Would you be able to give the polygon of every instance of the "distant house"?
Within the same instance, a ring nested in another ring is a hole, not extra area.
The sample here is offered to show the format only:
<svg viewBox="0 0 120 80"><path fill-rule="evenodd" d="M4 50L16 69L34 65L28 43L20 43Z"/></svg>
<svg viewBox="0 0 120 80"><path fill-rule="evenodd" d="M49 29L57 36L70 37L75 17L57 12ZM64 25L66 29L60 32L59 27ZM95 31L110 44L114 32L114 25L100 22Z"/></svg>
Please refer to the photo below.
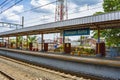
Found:
<svg viewBox="0 0 120 80"><path fill-rule="evenodd" d="M97 40L93 38L89 38L84 41L88 43L87 44L91 46L91 47L95 47L97 42Z"/></svg>
<svg viewBox="0 0 120 80"><path fill-rule="evenodd" d="M90 46L92 47L96 47L97 40L93 38L88 38L84 40L84 43L86 43ZM105 42L105 39L102 39L99 41L104 42Z"/></svg>

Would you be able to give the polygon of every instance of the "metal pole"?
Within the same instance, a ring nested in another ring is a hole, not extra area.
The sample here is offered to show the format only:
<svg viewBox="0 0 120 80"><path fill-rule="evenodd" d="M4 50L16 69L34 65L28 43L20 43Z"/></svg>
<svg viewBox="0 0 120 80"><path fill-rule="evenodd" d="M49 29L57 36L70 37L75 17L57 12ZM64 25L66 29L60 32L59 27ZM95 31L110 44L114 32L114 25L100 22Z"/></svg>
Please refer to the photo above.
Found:
<svg viewBox="0 0 120 80"><path fill-rule="evenodd" d="M22 28L24 28L24 17L22 15Z"/></svg>

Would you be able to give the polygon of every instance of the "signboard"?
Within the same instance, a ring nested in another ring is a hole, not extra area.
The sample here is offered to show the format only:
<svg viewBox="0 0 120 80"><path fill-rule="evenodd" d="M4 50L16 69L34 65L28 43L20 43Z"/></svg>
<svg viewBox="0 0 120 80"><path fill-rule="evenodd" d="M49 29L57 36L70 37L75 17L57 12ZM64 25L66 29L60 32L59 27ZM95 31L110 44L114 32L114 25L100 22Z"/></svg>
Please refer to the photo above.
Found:
<svg viewBox="0 0 120 80"><path fill-rule="evenodd" d="M64 34L62 35L67 36L71 36L84 35L90 35L90 29L88 28L84 28L80 29L76 29L68 30L64 30Z"/></svg>

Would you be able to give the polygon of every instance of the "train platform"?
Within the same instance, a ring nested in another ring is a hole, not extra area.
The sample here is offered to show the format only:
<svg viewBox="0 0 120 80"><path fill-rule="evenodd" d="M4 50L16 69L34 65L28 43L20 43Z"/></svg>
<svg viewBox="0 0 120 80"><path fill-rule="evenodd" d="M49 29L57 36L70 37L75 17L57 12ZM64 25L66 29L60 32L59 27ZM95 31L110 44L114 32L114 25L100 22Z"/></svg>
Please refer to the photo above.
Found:
<svg viewBox="0 0 120 80"><path fill-rule="evenodd" d="M39 52L24 50L14 49L4 48L0 48L0 50L3 50L15 52L23 54L24 52L24 54L28 54L36 56L40 56L54 59L58 59L63 60L77 62L82 63L93 64L107 66L116 67L120 68L120 57L110 58L102 57L88 56L76 56L65 54L54 54L56 53L52 54L54 53L43 52Z"/></svg>

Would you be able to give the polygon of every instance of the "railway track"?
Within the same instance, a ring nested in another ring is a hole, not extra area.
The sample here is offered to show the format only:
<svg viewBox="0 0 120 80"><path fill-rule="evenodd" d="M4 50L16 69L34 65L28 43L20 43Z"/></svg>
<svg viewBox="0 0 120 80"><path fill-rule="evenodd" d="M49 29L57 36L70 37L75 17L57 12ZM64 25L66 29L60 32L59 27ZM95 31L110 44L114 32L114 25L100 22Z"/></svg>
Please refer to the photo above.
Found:
<svg viewBox="0 0 120 80"><path fill-rule="evenodd" d="M40 67L32 64L29 64L24 62L21 62L22 61L14 60L15 59L7 58L7 57L0 56L0 58L4 59L21 65L24 65L24 66L31 67L31 68L37 69L37 70L44 71L44 72L47 72L52 74L58 75L63 77L66 78L65 80L69 79L68 80L91 80L91 79L84 79L83 77L78 77L74 75L74 76L70 74L67 74L63 72L59 72L59 71L51 70L51 69L47 69L47 68ZM12 78L8 80L16 80ZM49 80L49 79L45 79L45 80ZM9 77L9 76L8 76ZM44 80L44 79L43 79Z"/></svg>
<svg viewBox="0 0 120 80"><path fill-rule="evenodd" d="M109 80L113 80L109 78L98 77L93 75L85 74L84 73L82 74L77 73L79 74L74 73L76 74L67 71L56 69L54 67L54 69L48 66L43 65L43 66L36 63L31 63L33 62L26 61L19 59L6 56L2 57L4 56L0 56L0 58L3 58L10 61L21 64L22 65L29 66L36 69L48 72L50 72L50 73L59 75L65 78L69 78L71 80L71 79L74 80L82 80L83 79L84 80L85 77L85 80L102 80L106 79Z"/></svg>
<svg viewBox="0 0 120 80"><path fill-rule="evenodd" d="M30 65L34 65L35 66L44 68L49 70L53 70L56 72L54 73L61 72L62 75L63 73L63 77L65 77L64 74L73 75L78 76L76 77L81 77L81 76L87 79L98 80L115 80L113 79L118 80L119 78L119 68L106 66L97 64L87 63L87 64L83 62L70 61L72 60L69 60L74 58L71 58L68 60L65 59L69 57L67 57L63 58L65 57L58 55L59 56L48 54L44 54L35 52L35 53L28 51L12 50L14 51L10 50L1 50L0 53L0 55L11 58L12 59L14 59L18 61L23 62L26 64L26 63ZM76 58L75 59L76 61ZM103 73L105 74L102 74Z"/></svg>
<svg viewBox="0 0 120 80"><path fill-rule="evenodd" d="M4 80L15 80L15 79L5 73L1 71L0 72L0 76L1 75L3 79L4 77Z"/></svg>

